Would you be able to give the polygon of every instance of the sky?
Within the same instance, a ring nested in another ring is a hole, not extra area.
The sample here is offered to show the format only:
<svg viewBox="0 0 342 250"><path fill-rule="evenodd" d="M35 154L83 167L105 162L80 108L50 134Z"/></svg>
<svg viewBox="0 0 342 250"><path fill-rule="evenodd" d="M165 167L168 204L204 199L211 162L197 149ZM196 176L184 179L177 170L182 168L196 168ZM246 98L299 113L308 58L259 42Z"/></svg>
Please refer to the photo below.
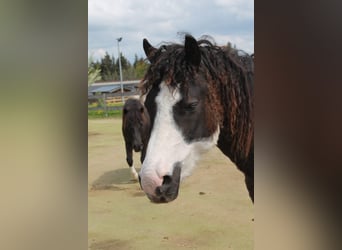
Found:
<svg viewBox="0 0 342 250"><path fill-rule="evenodd" d="M118 38L123 37L119 44L120 52L133 64L135 55L145 58L142 42L145 37L153 46L157 47L164 42L173 42L182 43L184 37L184 33L189 33L197 39L203 35L208 35L212 37L217 45L225 45L229 42L236 45L236 47L250 53L254 52L254 0L88 0L88 57L91 56L94 60L98 60L104 56L106 52L110 55L118 59Z"/></svg>

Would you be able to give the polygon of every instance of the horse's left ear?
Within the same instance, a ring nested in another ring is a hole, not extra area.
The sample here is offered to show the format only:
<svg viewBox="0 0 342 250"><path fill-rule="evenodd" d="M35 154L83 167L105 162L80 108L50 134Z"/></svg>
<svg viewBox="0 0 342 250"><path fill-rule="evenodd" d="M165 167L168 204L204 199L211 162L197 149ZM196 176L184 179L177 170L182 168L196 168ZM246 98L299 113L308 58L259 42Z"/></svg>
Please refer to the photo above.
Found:
<svg viewBox="0 0 342 250"><path fill-rule="evenodd" d="M196 40L191 36L190 35L186 35L185 38L185 60L195 66L199 66L199 65L201 61L201 56L200 49L198 45Z"/></svg>
<svg viewBox="0 0 342 250"><path fill-rule="evenodd" d="M155 52L157 49L152 46L145 37L143 40L143 45L144 51L148 59L152 64L153 62L153 56Z"/></svg>

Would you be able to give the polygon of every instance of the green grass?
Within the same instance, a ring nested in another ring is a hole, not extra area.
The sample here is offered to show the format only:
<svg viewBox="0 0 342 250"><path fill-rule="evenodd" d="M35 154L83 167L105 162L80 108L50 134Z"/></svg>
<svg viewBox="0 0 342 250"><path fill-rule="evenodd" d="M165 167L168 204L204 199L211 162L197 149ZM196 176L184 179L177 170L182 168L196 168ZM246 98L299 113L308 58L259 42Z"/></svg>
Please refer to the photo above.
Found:
<svg viewBox="0 0 342 250"><path fill-rule="evenodd" d="M106 106L109 107L122 107L123 105L123 103L121 102L117 102L119 103L107 103ZM99 107L99 103L97 102L95 102L91 104L88 104L88 108L94 108Z"/></svg>
<svg viewBox="0 0 342 250"><path fill-rule="evenodd" d="M105 108L101 108L101 105L97 102L96 103L88 104L88 118L90 119L105 118L121 118L122 116L122 109L116 110L111 110L105 111ZM121 103L109 103L105 106L110 107L123 107L123 103L119 102ZM100 108L99 110L89 110L92 108Z"/></svg>
<svg viewBox="0 0 342 250"><path fill-rule="evenodd" d="M109 110L106 112L103 110L88 110L88 119L106 118L118 118L122 117L122 111L121 109L119 110Z"/></svg>

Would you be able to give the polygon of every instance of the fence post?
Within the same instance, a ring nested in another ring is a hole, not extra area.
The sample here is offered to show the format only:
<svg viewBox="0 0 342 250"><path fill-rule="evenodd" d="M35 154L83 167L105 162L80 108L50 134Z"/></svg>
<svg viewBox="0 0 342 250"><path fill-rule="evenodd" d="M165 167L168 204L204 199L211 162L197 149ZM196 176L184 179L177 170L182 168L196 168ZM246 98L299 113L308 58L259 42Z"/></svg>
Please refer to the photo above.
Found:
<svg viewBox="0 0 342 250"><path fill-rule="evenodd" d="M103 100L105 112L105 117L108 117L107 109L106 100L106 95L107 94L103 93Z"/></svg>

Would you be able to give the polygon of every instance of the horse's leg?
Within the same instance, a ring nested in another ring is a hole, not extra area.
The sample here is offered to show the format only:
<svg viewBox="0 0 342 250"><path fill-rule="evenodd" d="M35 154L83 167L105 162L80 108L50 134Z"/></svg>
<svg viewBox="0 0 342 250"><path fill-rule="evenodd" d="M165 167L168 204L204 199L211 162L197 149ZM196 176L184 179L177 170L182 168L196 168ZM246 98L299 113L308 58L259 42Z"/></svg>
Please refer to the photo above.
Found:
<svg viewBox="0 0 342 250"><path fill-rule="evenodd" d="M146 155L147 143L144 143L143 148L141 154L140 160L141 164L142 164L144 160Z"/></svg>
<svg viewBox="0 0 342 250"><path fill-rule="evenodd" d="M250 197L253 203L254 203L254 177L252 176L245 175L245 181L249 194Z"/></svg>
<svg viewBox="0 0 342 250"><path fill-rule="evenodd" d="M131 144L127 143L126 144L126 160L129 166L132 177L136 180L138 180L138 174L135 169L133 165L133 155L132 157L133 148Z"/></svg>
<svg viewBox="0 0 342 250"><path fill-rule="evenodd" d="M131 144L129 143L127 143L125 144L126 148L126 160L130 168L131 166L132 168L133 163L133 159L132 154L133 148Z"/></svg>
<svg viewBox="0 0 342 250"><path fill-rule="evenodd" d="M135 168L134 167L133 165L131 168L130 166L131 174L132 178L137 181L138 181L138 179L139 177L137 172Z"/></svg>

